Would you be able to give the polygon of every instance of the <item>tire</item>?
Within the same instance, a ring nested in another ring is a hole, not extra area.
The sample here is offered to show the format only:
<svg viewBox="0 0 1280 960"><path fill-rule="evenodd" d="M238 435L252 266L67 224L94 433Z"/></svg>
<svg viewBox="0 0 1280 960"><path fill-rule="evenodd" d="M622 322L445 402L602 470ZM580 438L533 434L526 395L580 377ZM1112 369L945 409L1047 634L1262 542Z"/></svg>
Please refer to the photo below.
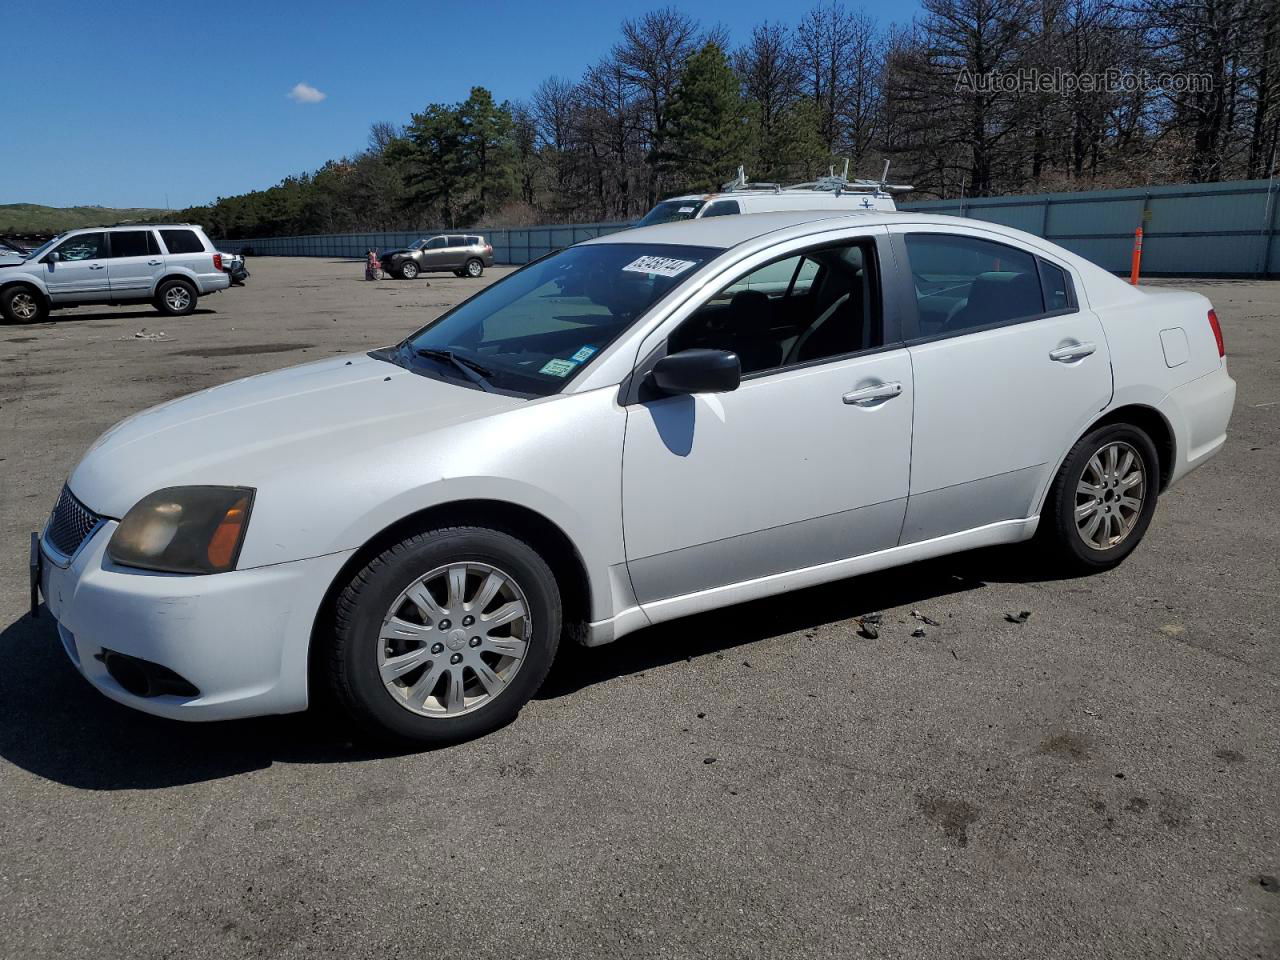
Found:
<svg viewBox="0 0 1280 960"><path fill-rule="evenodd" d="M47 318L49 311L47 302L41 294L34 288L22 285L15 285L4 290L0 295L0 314L8 324L27 324L41 321Z"/></svg>
<svg viewBox="0 0 1280 960"><path fill-rule="evenodd" d="M327 670L336 702L358 727L378 738L437 745L475 738L511 722L542 684L555 656L561 631L562 607L556 579L544 559L517 535L497 529L469 526L428 530L404 540L375 557L351 579L336 600ZM484 631L484 614L523 612ZM493 597L473 607L498 578Z"/></svg>
<svg viewBox="0 0 1280 960"><path fill-rule="evenodd" d="M475 279L482 276L484 268L482 261L477 258L472 258L467 261L464 266L463 271L466 276Z"/></svg>
<svg viewBox="0 0 1280 960"><path fill-rule="evenodd" d="M417 278L420 272L418 265L412 260L407 260L399 267L399 273L401 278L407 280L413 280Z"/></svg>
<svg viewBox="0 0 1280 960"><path fill-rule="evenodd" d="M1153 442L1143 430L1128 424L1112 424L1095 429L1077 442L1068 454L1053 483L1040 518L1038 534L1049 560L1056 566L1070 572L1086 573L1111 569L1123 561L1140 543L1154 514L1162 480L1159 458ZM1125 503L1137 499L1137 507Z"/></svg>
<svg viewBox="0 0 1280 960"><path fill-rule="evenodd" d="M190 282L180 279L172 279L162 282L158 288L153 302L158 311L169 316L183 316L191 314L195 309L198 297L196 289Z"/></svg>

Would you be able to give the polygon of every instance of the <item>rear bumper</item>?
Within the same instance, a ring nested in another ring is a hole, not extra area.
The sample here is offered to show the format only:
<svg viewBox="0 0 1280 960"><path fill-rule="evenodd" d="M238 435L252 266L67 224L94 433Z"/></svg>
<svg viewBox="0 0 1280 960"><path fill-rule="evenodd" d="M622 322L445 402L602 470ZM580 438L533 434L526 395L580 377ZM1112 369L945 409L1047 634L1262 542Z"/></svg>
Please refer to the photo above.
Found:
<svg viewBox="0 0 1280 960"><path fill-rule="evenodd" d="M1204 463L1220 450L1224 443L1236 395L1236 382L1228 375L1225 362L1218 370L1176 388L1160 402L1159 409L1173 429L1176 451L1174 467L1169 483L1174 483Z"/></svg>
<svg viewBox="0 0 1280 960"><path fill-rule="evenodd" d="M200 294L202 295L229 288L231 284L231 277L225 272L219 271L214 273L197 274L196 279Z"/></svg>
<svg viewBox="0 0 1280 960"><path fill-rule="evenodd" d="M114 566L104 553L116 522L103 524L64 569L44 553L40 589L68 656L90 683L109 698L151 714L183 720L215 720L299 711L307 708L308 655L315 616L325 594L350 552L209 576L168 575ZM196 696L130 694L111 674L101 658L105 650L166 667L199 689Z"/></svg>

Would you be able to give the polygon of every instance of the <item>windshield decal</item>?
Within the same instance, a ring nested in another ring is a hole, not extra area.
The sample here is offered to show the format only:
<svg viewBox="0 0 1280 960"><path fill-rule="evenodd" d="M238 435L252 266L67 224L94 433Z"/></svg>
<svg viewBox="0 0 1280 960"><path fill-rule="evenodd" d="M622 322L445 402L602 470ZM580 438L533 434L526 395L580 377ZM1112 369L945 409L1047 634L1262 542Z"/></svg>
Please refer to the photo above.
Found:
<svg viewBox="0 0 1280 960"><path fill-rule="evenodd" d="M586 361L598 350L593 346L585 345L572 355L570 359L578 364Z"/></svg>
<svg viewBox="0 0 1280 960"><path fill-rule="evenodd" d="M623 267L622 271L656 275L666 277L675 277L693 267L697 262L650 255L640 257Z"/></svg>
<svg viewBox="0 0 1280 960"><path fill-rule="evenodd" d="M561 359L550 359L539 371L541 373L564 378L575 369L578 364L574 361Z"/></svg>

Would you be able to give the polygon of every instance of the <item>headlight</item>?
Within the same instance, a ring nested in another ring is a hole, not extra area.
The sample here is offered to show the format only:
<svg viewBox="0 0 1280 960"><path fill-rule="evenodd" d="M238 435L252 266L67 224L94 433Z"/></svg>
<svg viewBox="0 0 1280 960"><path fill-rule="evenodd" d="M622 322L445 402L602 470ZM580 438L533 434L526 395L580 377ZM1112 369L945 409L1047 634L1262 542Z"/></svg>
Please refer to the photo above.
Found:
<svg viewBox="0 0 1280 960"><path fill-rule="evenodd" d="M117 564L159 571L193 574L217 573L234 570L247 525L255 492L252 488L213 486L189 486L162 489L146 496L130 509L114 533L107 547L107 555Z"/></svg>

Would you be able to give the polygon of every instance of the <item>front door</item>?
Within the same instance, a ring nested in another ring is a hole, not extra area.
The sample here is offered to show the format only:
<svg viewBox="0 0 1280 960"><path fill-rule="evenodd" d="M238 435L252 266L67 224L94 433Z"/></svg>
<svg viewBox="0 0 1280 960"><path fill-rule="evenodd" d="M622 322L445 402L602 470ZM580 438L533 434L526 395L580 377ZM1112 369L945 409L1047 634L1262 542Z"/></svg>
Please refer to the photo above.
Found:
<svg viewBox="0 0 1280 960"><path fill-rule="evenodd" d="M447 238L443 236L429 238L422 250L421 264L424 271L440 271L448 268L448 261Z"/></svg>
<svg viewBox="0 0 1280 960"><path fill-rule="evenodd" d="M112 299L144 299L150 297L158 280L163 276L165 263L153 230L130 230L126 231L114 231L108 234L109 252L108 274Z"/></svg>
<svg viewBox="0 0 1280 960"><path fill-rule="evenodd" d="M639 603L658 620L663 600L829 563L897 545L908 490L912 405L912 369L906 348L886 346L876 243L868 236L801 251L741 276L704 301L666 340L667 353L697 347L734 350L742 360L744 377L739 389L728 393L650 398L628 406L623 469L623 517L628 568ZM658 344L645 343L641 357Z"/></svg>
<svg viewBox="0 0 1280 960"><path fill-rule="evenodd" d="M1070 268L1040 255L973 233L939 232L904 226L905 244L915 286L917 317L908 335L915 380L915 415L910 497L902 542L921 541L993 523L1033 517L1060 459L1105 406L1112 396L1112 374L1105 336L1098 317L1078 302Z"/></svg>
<svg viewBox="0 0 1280 960"><path fill-rule="evenodd" d="M109 298L109 285L105 234L100 232L75 235L63 241L42 259L45 284L52 302L59 303L104 300ZM50 257L54 252L58 255L56 260Z"/></svg>

